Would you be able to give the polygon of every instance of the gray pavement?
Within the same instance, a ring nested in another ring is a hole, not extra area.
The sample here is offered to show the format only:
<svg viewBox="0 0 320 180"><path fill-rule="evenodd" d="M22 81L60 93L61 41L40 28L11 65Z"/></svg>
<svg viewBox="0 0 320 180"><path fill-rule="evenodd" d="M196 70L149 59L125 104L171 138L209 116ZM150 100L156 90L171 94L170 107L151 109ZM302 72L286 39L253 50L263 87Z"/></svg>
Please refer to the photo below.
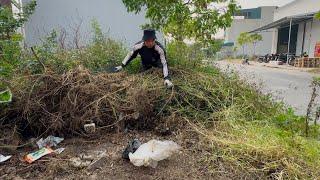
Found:
<svg viewBox="0 0 320 180"><path fill-rule="evenodd" d="M275 100L282 101L286 104L292 107L298 115L305 115L306 113L307 107L311 97L311 91L310 83L311 85L313 75L309 73L300 71L295 69L289 70L291 69L273 68L264 66L261 64L245 65L223 61L220 61L215 64L220 68L225 71L237 71L242 79L243 78L248 79L248 82L261 85L262 91L264 93L271 93ZM316 100L319 101L319 99Z"/></svg>

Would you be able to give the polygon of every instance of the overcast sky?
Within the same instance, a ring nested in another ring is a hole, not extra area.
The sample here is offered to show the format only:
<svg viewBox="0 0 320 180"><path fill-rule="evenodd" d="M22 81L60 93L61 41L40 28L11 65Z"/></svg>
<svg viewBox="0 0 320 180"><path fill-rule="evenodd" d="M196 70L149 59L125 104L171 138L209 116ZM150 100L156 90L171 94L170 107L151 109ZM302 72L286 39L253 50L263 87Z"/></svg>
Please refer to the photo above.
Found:
<svg viewBox="0 0 320 180"><path fill-rule="evenodd" d="M242 7L243 8L253 8L261 6L282 6L290 2L295 1L293 0L236 0Z"/></svg>

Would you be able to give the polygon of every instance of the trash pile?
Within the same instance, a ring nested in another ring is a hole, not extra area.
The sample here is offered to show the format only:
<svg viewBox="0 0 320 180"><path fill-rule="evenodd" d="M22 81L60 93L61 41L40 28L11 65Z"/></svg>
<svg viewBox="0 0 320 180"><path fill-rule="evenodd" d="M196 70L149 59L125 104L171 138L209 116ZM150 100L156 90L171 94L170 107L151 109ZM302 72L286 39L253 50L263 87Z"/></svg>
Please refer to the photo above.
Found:
<svg viewBox="0 0 320 180"><path fill-rule="evenodd" d="M51 149L54 147L55 147L65 139L63 138L51 136L49 136L45 139L41 138L41 139L37 141L38 150L29 154L25 155L23 158L24 161L30 163L30 164L44 156L45 156L52 153L59 154L60 154L66 149L64 148L59 148L55 150ZM11 155L7 156L0 154L0 163L4 162L8 160L12 157Z"/></svg>
<svg viewBox="0 0 320 180"><path fill-rule="evenodd" d="M59 148L55 150L52 149L52 147L56 147L58 144L64 140L64 138L62 138L51 136L49 136L45 139L41 138L37 143L39 150L36 151L25 156L24 159L26 162L31 163L32 163L37 160L44 156L53 153L60 154L66 149L62 148Z"/></svg>

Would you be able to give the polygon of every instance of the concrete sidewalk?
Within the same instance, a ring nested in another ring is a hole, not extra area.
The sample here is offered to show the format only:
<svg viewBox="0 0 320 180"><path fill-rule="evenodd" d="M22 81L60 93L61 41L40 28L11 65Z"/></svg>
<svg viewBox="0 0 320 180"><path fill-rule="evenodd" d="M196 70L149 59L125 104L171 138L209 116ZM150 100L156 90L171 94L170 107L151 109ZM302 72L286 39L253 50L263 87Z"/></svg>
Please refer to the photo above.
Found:
<svg viewBox="0 0 320 180"><path fill-rule="evenodd" d="M262 92L266 94L271 93L274 99L278 101L282 101L286 104L294 108L297 114L302 115L306 114L307 107L311 97L311 92L312 90L310 86L313 78L315 75L301 70L297 70L295 67L283 65L271 65L266 63L250 62L251 65L243 65L240 63L235 63L228 61L220 61L215 64L221 69L227 71L235 71L239 73L240 77L246 80L252 84L261 84ZM316 102L320 102L319 97Z"/></svg>
<svg viewBox="0 0 320 180"><path fill-rule="evenodd" d="M320 68L302 68L296 67L289 65L285 64L281 65L276 64L275 62L265 63L261 63L253 61L248 62L252 65L257 66L273 68L277 68L281 69L297 71L304 72L310 72L314 70L318 69Z"/></svg>

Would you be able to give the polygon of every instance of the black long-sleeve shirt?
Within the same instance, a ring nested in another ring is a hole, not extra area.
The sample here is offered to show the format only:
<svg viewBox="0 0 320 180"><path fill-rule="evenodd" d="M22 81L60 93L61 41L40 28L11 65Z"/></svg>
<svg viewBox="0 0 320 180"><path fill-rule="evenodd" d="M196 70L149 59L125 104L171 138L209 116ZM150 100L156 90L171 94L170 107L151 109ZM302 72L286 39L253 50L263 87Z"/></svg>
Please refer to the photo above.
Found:
<svg viewBox="0 0 320 180"><path fill-rule="evenodd" d="M133 59L137 57L138 53L141 57L142 63L145 66L150 65L154 65L155 63L160 61L162 65L164 78L167 79L169 74L168 69L165 50L162 45L157 41L155 42L155 46L152 48L147 48L142 40L134 45L132 51L128 53L128 54L125 58L122 63L122 66L125 66L130 63Z"/></svg>

